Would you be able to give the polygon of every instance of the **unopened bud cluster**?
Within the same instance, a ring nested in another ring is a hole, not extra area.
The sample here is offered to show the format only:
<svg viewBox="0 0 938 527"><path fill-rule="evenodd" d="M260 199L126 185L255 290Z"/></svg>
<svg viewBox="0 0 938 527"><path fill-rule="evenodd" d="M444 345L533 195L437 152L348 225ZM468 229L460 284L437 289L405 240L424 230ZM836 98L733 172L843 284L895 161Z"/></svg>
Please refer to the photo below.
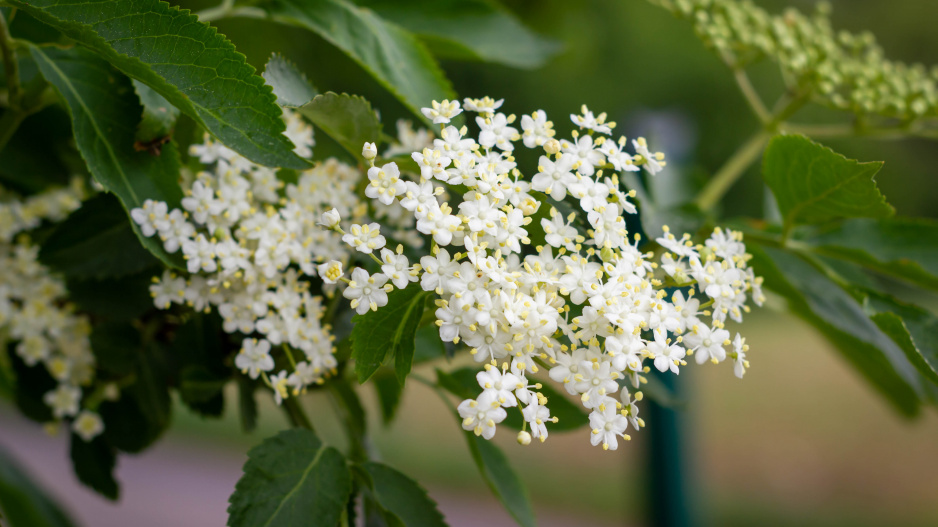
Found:
<svg viewBox="0 0 938 527"><path fill-rule="evenodd" d="M830 23L830 5L821 1L813 14L807 15L791 8L778 15L772 15L749 0L652 0L693 23L697 35L733 67L744 67L764 57L779 63L789 87L811 95L817 102L861 116L877 116L909 123L921 118L938 116L938 68L929 70L920 64L910 65L887 59L871 33L852 34L846 31L835 31Z"/></svg>

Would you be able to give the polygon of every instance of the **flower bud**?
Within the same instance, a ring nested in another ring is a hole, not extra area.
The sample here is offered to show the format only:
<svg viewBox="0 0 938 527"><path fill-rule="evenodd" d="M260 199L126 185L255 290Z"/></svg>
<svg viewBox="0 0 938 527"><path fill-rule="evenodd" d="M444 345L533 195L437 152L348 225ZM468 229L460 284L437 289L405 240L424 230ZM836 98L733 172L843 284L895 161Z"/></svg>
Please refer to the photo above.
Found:
<svg viewBox="0 0 938 527"><path fill-rule="evenodd" d="M519 431L517 438L517 442L521 445L526 446L530 444L532 440L531 434L526 431Z"/></svg>
<svg viewBox="0 0 938 527"><path fill-rule="evenodd" d="M335 260L333 260L317 266L318 273L324 282L328 284L334 284L344 275L342 262Z"/></svg>
<svg viewBox="0 0 938 527"><path fill-rule="evenodd" d="M332 209L323 213L320 220L319 224L328 228L332 229L337 227L341 218L336 208Z"/></svg>
<svg viewBox="0 0 938 527"><path fill-rule="evenodd" d="M544 148L545 152L549 155L555 155L560 152L561 148L560 142L555 139L551 139L544 143Z"/></svg>
<svg viewBox="0 0 938 527"><path fill-rule="evenodd" d="M375 143L366 142L363 147L362 154L365 160L373 160L377 155L377 149Z"/></svg>

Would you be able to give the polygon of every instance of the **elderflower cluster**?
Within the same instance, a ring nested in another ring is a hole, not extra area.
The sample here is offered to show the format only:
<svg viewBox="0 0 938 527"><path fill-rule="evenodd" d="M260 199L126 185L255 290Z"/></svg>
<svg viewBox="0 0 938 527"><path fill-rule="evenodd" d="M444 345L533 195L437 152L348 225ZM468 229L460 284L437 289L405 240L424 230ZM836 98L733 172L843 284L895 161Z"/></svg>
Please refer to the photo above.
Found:
<svg viewBox="0 0 938 527"><path fill-rule="evenodd" d="M811 90L812 96L823 104L860 115L876 115L908 122L924 117L938 117L938 69L928 70L920 64L908 65L887 59L871 33L852 34L846 31L835 32L830 23L830 4L820 2L812 16L788 8L782 15L772 15L749 0L653 0L692 22L699 37L733 66L743 67L765 56L778 63L790 84Z"/></svg>
<svg viewBox="0 0 938 527"><path fill-rule="evenodd" d="M75 313L73 306L65 302L66 284L38 261L39 247L31 243L27 232L39 226L44 221L59 222L79 207L84 193L80 180L76 179L70 187L49 190L22 200L5 192L0 187L0 198L13 198L0 201L0 343L11 348L27 367L42 365L57 383L57 387L44 394L43 401L51 410L55 419L71 419L73 431L88 442L103 431L103 423L99 415L87 406L82 390L92 385L95 373L95 359L90 346L90 324L86 317Z"/></svg>
<svg viewBox="0 0 938 527"><path fill-rule="evenodd" d="M754 276L740 233L717 229L703 245L695 245L687 234L679 238L664 231L657 253L639 251L637 235L631 242L623 215L637 211L615 172L645 170L654 175L665 166L663 154L652 152L643 138L632 140L608 138L616 124L584 108L570 119L579 128L567 139L557 140L553 122L540 110L520 119L497 111L504 101L488 99L435 103L423 113L442 125L440 136L431 145L411 155L421 173L408 179L394 162L368 170L368 196L383 204L399 206L414 215L417 231L433 239L432 253L412 264L403 253L389 251L375 225L346 234L345 241L354 248L373 255L382 267L376 274L356 267L343 293L361 313L387 305L389 291L417 282L422 289L439 295L435 317L442 341L465 344L484 369L477 374L481 394L458 405L463 427L489 440L509 411L520 411L526 424L518 439L522 444L548 438L548 424L556 422L547 399L531 376L543 369L591 412L592 444L614 450L627 429L644 426L635 403L643 397L638 389L650 367L677 374L692 354L699 363L732 360L740 377L747 366L745 340L724 328L727 319L741 322L749 295L761 304L760 279ZM541 150L536 170L523 174L513 154L517 148ZM477 136L448 123L463 110L476 113ZM543 246L531 241L543 235ZM445 197L459 192L460 201Z"/></svg>
<svg viewBox="0 0 938 527"><path fill-rule="evenodd" d="M319 383L337 367L330 327L322 321L325 310L319 290L331 295L335 283L322 261L346 262L352 251L342 243L341 237L316 225L324 211L338 223L340 215L354 221L365 222L369 208L357 198L355 188L362 176L359 170L332 158L298 174L296 182L286 183L273 168L259 166L206 136L204 143L191 146L191 154L208 167L196 175L179 207L171 210L165 202L148 201L130 212L144 236L158 236L169 253L181 252L188 272L187 277L167 270L150 288L156 307L169 310L173 305L187 305L199 311L217 309L226 332L246 336L234 365L255 380L260 376L274 391L278 405L286 396L303 392L308 386ZM296 154L309 158L314 143L312 127L295 114L286 111L287 134L296 146ZM382 209L377 213L386 224L397 225L406 232L409 218L395 211ZM281 345L290 365L276 366L273 351Z"/></svg>

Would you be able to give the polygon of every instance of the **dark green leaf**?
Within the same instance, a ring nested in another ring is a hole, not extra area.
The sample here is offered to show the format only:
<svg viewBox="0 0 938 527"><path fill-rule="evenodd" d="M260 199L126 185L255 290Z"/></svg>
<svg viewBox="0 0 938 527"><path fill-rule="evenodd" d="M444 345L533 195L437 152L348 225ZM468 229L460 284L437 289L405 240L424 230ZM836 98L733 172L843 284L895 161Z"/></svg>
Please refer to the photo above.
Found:
<svg viewBox="0 0 938 527"><path fill-rule="evenodd" d="M0 447L0 507L5 522L9 522L9 527L73 527L74 525L59 506L46 493L21 467L4 448Z"/></svg>
<svg viewBox="0 0 938 527"><path fill-rule="evenodd" d="M473 458L483 478L493 493L502 503L515 520L523 527L534 527L536 523L533 510L526 490L521 480L511 467L509 460L501 450L492 442L470 433L465 434Z"/></svg>
<svg viewBox="0 0 938 527"><path fill-rule="evenodd" d="M171 208L178 206L183 194L177 180L180 168L178 154L173 143L165 145L160 155L137 151L133 148L136 126L143 111L128 79L112 70L108 64L87 51L79 48L63 49L32 47L30 51L46 79L55 86L67 104L71 116L76 143L92 174L101 185L118 196L127 211L141 206L146 199L166 201ZM144 246L170 266L182 268L182 256L167 254L158 237L144 238L134 222L133 227Z"/></svg>
<svg viewBox="0 0 938 527"><path fill-rule="evenodd" d="M230 499L228 526L233 527L297 527L311 524L329 526L337 524L351 492L351 477L343 455L333 448L325 446L312 431L304 429L285 430L249 451L243 474Z"/></svg>
<svg viewBox="0 0 938 527"><path fill-rule="evenodd" d="M861 219L849 220L834 228L805 239L820 254L847 260L877 271L933 289L938 291L938 221L922 218L904 218L899 217L880 220Z"/></svg>
<svg viewBox="0 0 938 527"><path fill-rule="evenodd" d="M418 329L416 335L414 362L417 364L441 358L446 356L446 349L445 344L439 335L439 328L434 324L429 324ZM433 309L427 309L425 313L433 313Z"/></svg>
<svg viewBox="0 0 938 527"><path fill-rule="evenodd" d="M122 390L118 401L107 401L101 404L100 413L105 423L104 437L117 449L125 452L134 453L140 452L159 438L169 425L171 408L166 365L163 352L152 345L145 349L137 351L134 373L136 378L134 383Z"/></svg>
<svg viewBox="0 0 938 527"><path fill-rule="evenodd" d="M118 199L111 195L102 193L87 200L63 222L54 231L42 244L39 259L45 265L70 278L87 279L118 278L134 274L158 265L159 261L141 246Z"/></svg>
<svg viewBox="0 0 938 527"><path fill-rule="evenodd" d="M758 274L765 278L765 286L788 299L791 311L821 331L852 365L901 413L911 416L919 411L923 380L900 348L870 320L860 304L830 279L801 258L783 250L752 245L749 249L754 256L752 264Z"/></svg>
<svg viewBox="0 0 938 527"><path fill-rule="evenodd" d="M160 272L160 267L154 267L138 273L118 278L109 278L101 280L66 279L70 302L74 303L81 311L113 321L127 321L141 316L153 307L153 300L149 290L153 277ZM138 243L135 238L134 243Z"/></svg>
<svg viewBox="0 0 938 527"><path fill-rule="evenodd" d="M242 430L246 433L252 432L257 427L257 416L258 412L256 399L254 394L256 386L255 382L245 375L239 375L236 377L239 396L239 414Z"/></svg>
<svg viewBox="0 0 938 527"><path fill-rule="evenodd" d="M389 425L394 418L401 401L402 390L393 371L382 367L372 378L372 382L375 387L383 423Z"/></svg>
<svg viewBox="0 0 938 527"><path fill-rule="evenodd" d="M147 143L170 135L179 116L180 111L153 89L138 80L133 80L134 89L138 96L143 109L143 115L137 129L136 140L142 143Z"/></svg>
<svg viewBox="0 0 938 527"><path fill-rule="evenodd" d="M141 336L139 331L128 322L109 322L95 325L92 329L90 340L91 345L98 367L116 377L123 377L129 375L135 371L141 346Z"/></svg>
<svg viewBox="0 0 938 527"><path fill-rule="evenodd" d="M509 11L497 3L484 0L421 0L402 2L395 0L369 0L363 3L385 18L420 36L434 55L441 57L497 63L520 68L535 68L542 65L562 47L558 42L544 38L529 30Z"/></svg>
<svg viewBox="0 0 938 527"><path fill-rule="evenodd" d="M891 216L894 212L877 187L873 179L882 166L882 162L861 163L847 158L803 136L795 135L781 135L771 140L764 154L763 176L766 183L774 193L786 226L823 223L838 218L868 217L881 218Z"/></svg>
<svg viewBox="0 0 938 527"><path fill-rule="evenodd" d="M407 31L383 19L370 10L359 7L347 0L275 0L269 10L275 20L307 29L316 33L341 50L360 65L386 89L392 93L416 114L421 116L419 109L428 106L432 100L452 99L456 96L449 82L425 46Z"/></svg>
<svg viewBox="0 0 938 527"><path fill-rule="evenodd" d="M432 527L446 527L446 523L436 504L428 495L425 489L420 486L417 482L398 471L384 464L369 461L361 466L369 476L372 491L380 507L402 525L407 526Z"/></svg>
<svg viewBox="0 0 938 527"><path fill-rule="evenodd" d="M25 195L32 194L54 185L63 186L69 183L70 170L56 154L59 149L68 147L72 139L69 127L69 116L58 107L52 106L29 117L18 127L14 135L0 153L0 182L9 189ZM21 61L21 65L26 62L36 69L34 62L30 59Z"/></svg>
<svg viewBox="0 0 938 527"><path fill-rule="evenodd" d="M310 102L318 93L303 73L291 62L278 53L274 53L266 64L263 76L268 85L273 88L273 92L277 97L277 103L282 106L289 107L300 107Z"/></svg>
<svg viewBox="0 0 938 527"><path fill-rule="evenodd" d="M301 107L298 111L336 141L356 158L360 158L364 142L378 142L380 134L380 123L369 102L363 98L358 96L345 94L339 95L331 91L317 96L309 103Z"/></svg>
<svg viewBox="0 0 938 527"><path fill-rule="evenodd" d="M67 0L11 0L9 3L62 32L79 43L95 51L123 72L151 87L175 106L191 117L228 146L261 165L305 169L309 163L293 154L293 145L281 133L286 129L273 94L233 45L208 24L200 22L196 16L159 0L143 0L132 2L121 0L91 0L77 4ZM105 83L100 86L107 94L115 88ZM89 105L97 111L98 105ZM135 111L136 119L142 114Z"/></svg>
<svg viewBox="0 0 938 527"><path fill-rule="evenodd" d="M196 365L185 366L181 371L179 389L182 400L188 404L197 403L204 403L217 397L222 391L229 379L228 378L220 377L213 373L207 367Z"/></svg>
<svg viewBox="0 0 938 527"><path fill-rule="evenodd" d="M116 452L100 435L91 441L86 441L73 433L70 438L70 456L75 473L80 481L84 484L110 500L117 500L119 495L119 486L113 475L116 462Z"/></svg>
<svg viewBox="0 0 938 527"><path fill-rule="evenodd" d="M864 289L859 295L867 312L880 329L892 339L903 351L910 362L918 369L922 376L938 385L938 318L930 312L917 306L905 303L887 295Z"/></svg>
<svg viewBox="0 0 938 527"><path fill-rule="evenodd" d="M8 354L16 382L15 387L14 400L18 409L23 415L32 420L41 423L53 421L52 411L43 400L44 395L57 387L58 383L54 380L43 365L39 364L28 367L14 350L14 344L8 344Z"/></svg>
<svg viewBox="0 0 938 527"><path fill-rule="evenodd" d="M365 411L357 394L349 382L343 379L338 379L326 384L339 404L338 413L344 424L344 428L349 433L351 446L348 455L354 462L368 457L364 449L366 430Z"/></svg>
<svg viewBox="0 0 938 527"><path fill-rule="evenodd" d="M389 355L395 360L395 370L399 383L403 386L405 378L409 374L414 357L417 326L423 313L426 293L414 284L405 289L392 291L388 296L388 304L376 311L370 311L364 315L356 315L353 320L355 324L352 333L352 357L356 362L355 369L359 382L363 383L372 376Z"/></svg>

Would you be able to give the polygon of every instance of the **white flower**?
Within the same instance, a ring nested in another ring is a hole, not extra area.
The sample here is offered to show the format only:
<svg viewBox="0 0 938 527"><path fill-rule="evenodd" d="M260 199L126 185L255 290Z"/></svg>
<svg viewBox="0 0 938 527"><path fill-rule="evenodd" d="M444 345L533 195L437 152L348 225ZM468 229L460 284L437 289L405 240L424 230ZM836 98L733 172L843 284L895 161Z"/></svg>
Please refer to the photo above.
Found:
<svg viewBox="0 0 938 527"><path fill-rule="evenodd" d="M317 268L319 275L326 284L335 284L344 274L342 261L333 260L319 265Z"/></svg>
<svg viewBox="0 0 938 527"><path fill-rule="evenodd" d="M640 137L637 139L632 141L634 149L642 158L642 165L650 174L655 175L665 167L664 154L660 152L656 153L651 153L648 148L645 138Z"/></svg>
<svg viewBox="0 0 938 527"><path fill-rule="evenodd" d="M380 307L387 305L388 299L387 293L391 290L391 285L387 283L388 277L380 273L370 275L363 268L357 268L352 271L351 280L343 293L344 297L351 300L350 305L359 314L365 314L370 310L375 311Z"/></svg>
<svg viewBox="0 0 938 527"><path fill-rule="evenodd" d="M377 155L377 149L375 143L365 142L362 151L362 155L365 160L373 160Z"/></svg>
<svg viewBox="0 0 938 527"><path fill-rule="evenodd" d="M695 325L690 332L683 337L683 341L687 344L688 348L693 350L696 355L697 364L701 364L709 359L715 363L723 361L726 357L726 352L723 345L731 344L729 340L730 335L727 330L719 328L712 328L706 325L701 326Z"/></svg>
<svg viewBox="0 0 938 527"><path fill-rule="evenodd" d="M235 358L235 366L244 373L255 379L263 372L271 371L274 367L274 361L270 354L271 344L267 339L245 339L242 344L242 348Z"/></svg>
<svg viewBox="0 0 938 527"><path fill-rule="evenodd" d="M479 372L476 377L479 384L483 389L483 396L487 394L497 401L502 407L512 407L518 405L513 391L524 385L519 377L506 371L501 371L489 364L484 371Z"/></svg>
<svg viewBox="0 0 938 527"><path fill-rule="evenodd" d="M445 170L450 164L452 160L437 149L424 148L422 152L416 152L412 153L411 157L418 165L421 171L421 177L428 180L435 177L443 181L448 181L449 175Z"/></svg>
<svg viewBox="0 0 938 527"><path fill-rule="evenodd" d="M679 367L685 355L685 349L677 344L669 343L665 331L659 329L654 331L654 340L647 343L647 351L654 359L654 364L657 369L662 372L669 370L676 374L679 374Z"/></svg>
<svg viewBox="0 0 938 527"><path fill-rule="evenodd" d="M329 229L332 229L339 225L341 218L337 208L333 208L328 211L324 212L321 216L318 224L323 226Z"/></svg>
<svg viewBox="0 0 938 527"><path fill-rule="evenodd" d="M104 425L100 416L96 413L86 410L82 410L73 421L72 426L73 431L86 442L90 441L102 433L104 429Z"/></svg>
<svg viewBox="0 0 938 527"><path fill-rule="evenodd" d="M495 146L504 151L511 151L515 148L511 141L517 140L518 136L517 129L507 125L514 121L502 113L497 113L491 118L476 117L476 121L481 130L479 137L479 144L488 148Z"/></svg>
<svg viewBox="0 0 938 527"><path fill-rule="evenodd" d="M579 179L573 172L573 166L576 161L575 157L571 155L565 155L556 161L552 161L546 156L541 156L538 165L538 172L531 180L532 189L545 192L555 200L562 201L567 194L567 189L577 183Z"/></svg>
<svg viewBox="0 0 938 527"><path fill-rule="evenodd" d="M521 122L522 134L524 145L529 148L533 148L544 145L556 134L552 127L553 123L547 120L546 113L542 110L538 110L530 115L522 115ZM556 153L556 151L547 153Z"/></svg>
<svg viewBox="0 0 938 527"><path fill-rule="evenodd" d="M746 354L750 347L745 343L745 339L738 332L733 342L733 348L734 370L735 374L738 378L742 379L746 371L749 367L749 362L746 358Z"/></svg>
<svg viewBox="0 0 938 527"><path fill-rule="evenodd" d="M369 169L367 173L370 183L365 191L366 196L373 199L377 198L380 202L386 205L390 205L394 202L396 197L405 193L406 187L404 183L400 178L400 173L396 163L392 162L380 167L375 166Z"/></svg>
<svg viewBox="0 0 938 527"><path fill-rule="evenodd" d="M462 424L463 430L473 431L477 436L481 436L485 439L490 439L494 436L497 424L503 421L507 416L506 412L492 395L483 393L477 400L468 399L463 401L457 408L459 414L463 419Z"/></svg>
<svg viewBox="0 0 938 527"><path fill-rule="evenodd" d="M418 277L410 272L410 264L406 256L400 253L403 248L399 246L397 254L387 249L381 249L381 259L383 263L381 270L398 289L404 289L409 282L417 281Z"/></svg>
<svg viewBox="0 0 938 527"><path fill-rule="evenodd" d="M463 112L458 101L443 100L442 102L432 101L430 108L422 108L421 111L425 117L432 120L434 124L442 124L449 123L451 119Z"/></svg>
<svg viewBox="0 0 938 527"><path fill-rule="evenodd" d="M583 105L581 109L582 115L571 114L570 117L573 123L580 127L598 132L604 134L610 134L612 128L616 125L613 123L605 124L606 114L602 113L598 117L594 117L593 112L589 110L586 105Z"/></svg>
<svg viewBox="0 0 938 527"><path fill-rule="evenodd" d="M479 99L464 98L463 107L465 110L480 113L492 113L503 105L504 99L495 100L487 96Z"/></svg>
<svg viewBox="0 0 938 527"><path fill-rule="evenodd" d="M522 411L523 418L529 423L533 437L539 439L542 443L548 438L548 432L546 426L546 422L557 422L557 417L551 418L549 409L545 406L541 404L539 399L535 397L530 402ZM545 403L547 398L544 398Z"/></svg>
<svg viewBox="0 0 938 527"><path fill-rule="evenodd" d="M53 390L48 392L43 396L43 400L52 410L54 416L59 419L72 416L78 413L81 396L81 390L77 387L66 384L60 384Z"/></svg>
<svg viewBox="0 0 938 527"><path fill-rule="evenodd" d="M286 370L282 370L277 374L270 377L270 381L274 394L275 403L279 406L281 405L283 400L289 396L289 392L287 388L289 384L288 379L288 373Z"/></svg>
<svg viewBox="0 0 938 527"><path fill-rule="evenodd" d="M169 219L168 212L168 207L166 203L148 199L144 201L142 208L135 208L131 210L131 217L138 225L142 234L147 237L151 237L159 230L159 226L166 223Z"/></svg>
<svg viewBox="0 0 938 527"><path fill-rule="evenodd" d="M564 141L561 142L564 157L568 155L574 156L574 167L581 175L588 176L594 175L595 167L602 165L605 161L602 152L594 147L593 137L589 135L583 135L574 142Z"/></svg>
<svg viewBox="0 0 938 527"><path fill-rule="evenodd" d="M344 235L342 239L346 244L363 253L369 254L384 247L386 242L385 238L380 233L380 227L378 223L373 223L366 225L361 225L355 224L350 227L350 232Z"/></svg>
<svg viewBox="0 0 938 527"><path fill-rule="evenodd" d="M600 408L594 409L589 416L589 422L591 429L591 442L593 446L602 444L604 450L616 450L618 446L617 439L619 436L627 438L624 433L628 426L628 419L619 412L614 399L608 398Z"/></svg>

